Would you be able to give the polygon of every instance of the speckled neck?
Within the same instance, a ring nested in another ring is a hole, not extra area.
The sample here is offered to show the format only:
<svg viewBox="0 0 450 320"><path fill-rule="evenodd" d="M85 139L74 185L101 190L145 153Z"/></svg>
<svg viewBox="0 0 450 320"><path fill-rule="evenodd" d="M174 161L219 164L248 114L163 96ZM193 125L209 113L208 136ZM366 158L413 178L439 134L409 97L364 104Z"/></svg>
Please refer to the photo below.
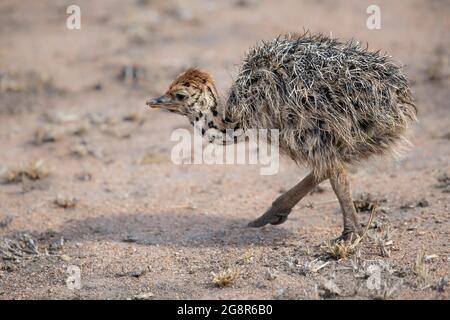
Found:
<svg viewBox="0 0 450 320"><path fill-rule="evenodd" d="M191 123L194 127L202 136L206 136L210 142L219 143L227 143L234 142L234 143L238 141L238 137L242 135L243 131L240 127L238 123L234 123L227 117L223 115L216 110L217 106L215 105L210 108L202 111L199 111L191 115Z"/></svg>

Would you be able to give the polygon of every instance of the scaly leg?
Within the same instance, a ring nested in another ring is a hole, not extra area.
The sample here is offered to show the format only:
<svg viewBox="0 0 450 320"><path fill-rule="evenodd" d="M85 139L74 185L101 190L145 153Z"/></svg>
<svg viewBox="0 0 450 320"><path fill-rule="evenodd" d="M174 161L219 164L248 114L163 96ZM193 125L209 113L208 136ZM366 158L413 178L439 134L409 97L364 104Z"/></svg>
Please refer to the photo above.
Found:
<svg viewBox="0 0 450 320"><path fill-rule="evenodd" d="M349 180L345 169L341 169L332 175L330 178L331 185L339 201L341 209L343 214L343 218L344 228L341 237L337 239L347 239L354 233L361 234L361 227L358 221L358 218L351 195L350 186Z"/></svg>
<svg viewBox="0 0 450 320"><path fill-rule="evenodd" d="M294 206L316 186L320 183L326 179L318 179L311 173L296 185L285 193L280 196L273 202L271 207L260 217L252 221L247 225L250 227L261 227L267 224L277 225L282 223L286 221L289 214Z"/></svg>

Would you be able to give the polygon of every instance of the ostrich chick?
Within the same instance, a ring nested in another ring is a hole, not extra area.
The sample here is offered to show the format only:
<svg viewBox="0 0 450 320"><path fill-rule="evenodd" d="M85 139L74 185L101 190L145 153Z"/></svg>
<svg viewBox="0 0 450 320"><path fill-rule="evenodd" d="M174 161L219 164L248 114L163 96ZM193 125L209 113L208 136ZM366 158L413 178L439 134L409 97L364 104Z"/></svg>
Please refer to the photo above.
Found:
<svg viewBox="0 0 450 320"><path fill-rule="evenodd" d="M277 198L262 216L248 224L252 227L261 227L267 224L277 225L285 222L293 207L318 184L328 179L339 201L343 216L343 230L341 238L346 240L353 233L361 233L361 228L351 195L347 172L349 168L375 155L391 154L408 143L405 137L407 130L416 119L417 111L413 101L408 83L399 66L378 52L371 52L352 41L344 43L324 36L306 33L301 35L290 35L277 38L269 42L264 42L249 51L242 64L238 75L227 95L225 103L220 102L214 82L208 73L192 68L179 75L161 97L147 101L147 105L187 116L193 126L216 142L236 142L249 129L278 129L280 152L310 169L310 173L295 186Z"/></svg>

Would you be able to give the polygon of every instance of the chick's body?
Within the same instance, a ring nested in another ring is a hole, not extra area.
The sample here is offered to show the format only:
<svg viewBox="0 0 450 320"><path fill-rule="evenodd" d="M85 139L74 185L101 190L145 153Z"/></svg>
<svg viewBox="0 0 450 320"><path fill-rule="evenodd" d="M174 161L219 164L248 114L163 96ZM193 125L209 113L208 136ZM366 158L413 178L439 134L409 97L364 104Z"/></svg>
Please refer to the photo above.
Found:
<svg viewBox="0 0 450 320"><path fill-rule="evenodd" d="M270 42L265 42L250 50L245 58L236 80L230 90L224 112L234 121L241 124L243 129L280 129L280 149L298 163L304 164L311 169L316 176L324 176L336 169L357 163L374 155L381 155L394 152L407 143L405 133L411 122L416 121L416 111L407 81L400 68L387 57L377 52L371 52L352 41L344 43L324 36L312 36L308 35L280 37Z"/></svg>

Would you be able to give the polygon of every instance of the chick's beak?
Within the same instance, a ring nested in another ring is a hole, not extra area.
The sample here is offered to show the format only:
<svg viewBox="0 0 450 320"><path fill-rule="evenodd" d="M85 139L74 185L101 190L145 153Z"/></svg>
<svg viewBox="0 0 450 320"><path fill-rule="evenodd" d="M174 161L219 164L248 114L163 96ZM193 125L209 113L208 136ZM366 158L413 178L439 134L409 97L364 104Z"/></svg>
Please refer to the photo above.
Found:
<svg viewBox="0 0 450 320"><path fill-rule="evenodd" d="M164 95L157 98L153 98L146 101L146 104L152 108L160 109L164 109L169 111L176 112L178 109L178 105L177 103L173 101L171 97L167 95Z"/></svg>

